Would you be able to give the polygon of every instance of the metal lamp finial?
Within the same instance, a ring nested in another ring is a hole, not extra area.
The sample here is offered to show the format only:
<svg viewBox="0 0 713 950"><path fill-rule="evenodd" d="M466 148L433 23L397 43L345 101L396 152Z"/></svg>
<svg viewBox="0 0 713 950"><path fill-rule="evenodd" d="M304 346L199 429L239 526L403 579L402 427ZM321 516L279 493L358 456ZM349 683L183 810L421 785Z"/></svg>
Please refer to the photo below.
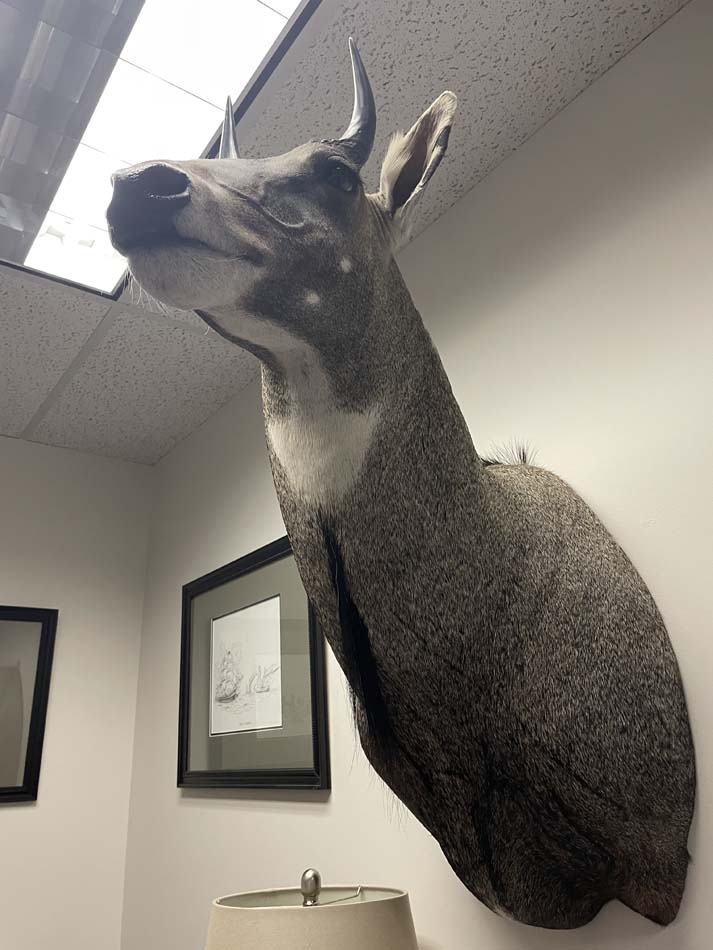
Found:
<svg viewBox="0 0 713 950"><path fill-rule="evenodd" d="M319 904L319 898L322 886L321 875L316 869L308 869L303 874L301 880L301 890L303 898L303 907L315 906Z"/></svg>

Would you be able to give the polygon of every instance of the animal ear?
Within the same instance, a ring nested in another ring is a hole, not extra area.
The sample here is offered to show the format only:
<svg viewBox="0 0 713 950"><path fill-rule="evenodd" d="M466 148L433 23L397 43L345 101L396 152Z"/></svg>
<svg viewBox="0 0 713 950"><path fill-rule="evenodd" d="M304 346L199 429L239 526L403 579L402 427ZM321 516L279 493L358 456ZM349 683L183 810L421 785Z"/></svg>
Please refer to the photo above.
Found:
<svg viewBox="0 0 713 950"><path fill-rule="evenodd" d="M440 95L422 115L407 133L397 133L392 139L383 162L380 181L380 199L387 212L406 232L410 223L412 210L445 154L457 102L457 98L454 93L447 91Z"/></svg>

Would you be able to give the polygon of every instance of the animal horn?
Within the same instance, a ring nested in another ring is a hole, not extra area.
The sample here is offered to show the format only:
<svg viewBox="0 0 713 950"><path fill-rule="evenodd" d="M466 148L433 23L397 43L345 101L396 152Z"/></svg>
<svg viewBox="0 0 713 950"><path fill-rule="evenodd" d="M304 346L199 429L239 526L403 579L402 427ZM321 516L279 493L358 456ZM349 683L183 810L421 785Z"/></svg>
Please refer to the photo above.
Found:
<svg viewBox="0 0 713 950"><path fill-rule="evenodd" d="M350 124L340 138L338 142L349 147L358 165L362 166L368 159L374 142L376 123L376 109L372 91L364 65L354 40L350 36L349 44L354 84L354 105Z"/></svg>
<svg viewBox="0 0 713 950"><path fill-rule="evenodd" d="M236 159L240 158L238 149L235 122L232 102L229 96L227 100L225 113L222 130L219 153L218 157L221 159Z"/></svg>

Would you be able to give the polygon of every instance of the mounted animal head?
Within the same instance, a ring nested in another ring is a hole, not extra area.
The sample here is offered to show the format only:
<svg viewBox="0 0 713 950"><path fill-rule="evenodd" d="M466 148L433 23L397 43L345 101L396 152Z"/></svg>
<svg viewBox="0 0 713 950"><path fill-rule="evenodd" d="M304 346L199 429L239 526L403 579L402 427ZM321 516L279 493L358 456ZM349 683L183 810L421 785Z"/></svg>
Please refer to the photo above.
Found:
<svg viewBox="0 0 713 950"><path fill-rule="evenodd" d="M406 238L419 199L445 152L457 98L445 91L406 134L395 135L384 160L378 194L366 194L359 173L372 151L376 125L374 98L358 49L349 39L354 85L354 103L351 121L340 139L306 143L281 156L255 160L239 158L232 106L228 101L218 159L144 162L113 175L114 193L107 214L112 245L128 258L131 274L152 294L169 305L197 311L216 331L267 361L305 342L320 352L363 340L373 313L372 300L383 300L383 288L393 267L393 252Z"/></svg>

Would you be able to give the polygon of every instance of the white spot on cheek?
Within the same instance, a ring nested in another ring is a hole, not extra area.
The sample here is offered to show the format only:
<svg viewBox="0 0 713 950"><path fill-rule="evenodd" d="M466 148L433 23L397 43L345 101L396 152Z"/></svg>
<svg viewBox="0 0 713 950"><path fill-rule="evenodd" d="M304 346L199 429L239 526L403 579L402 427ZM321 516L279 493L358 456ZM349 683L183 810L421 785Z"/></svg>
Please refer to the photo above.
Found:
<svg viewBox="0 0 713 950"><path fill-rule="evenodd" d="M340 260L340 268L343 273L350 273L353 267L352 263L350 259L345 257Z"/></svg>
<svg viewBox="0 0 713 950"><path fill-rule="evenodd" d="M319 306L321 297L314 291L310 291L306 294L305 299L308 304L312 306Z"/></svg>

